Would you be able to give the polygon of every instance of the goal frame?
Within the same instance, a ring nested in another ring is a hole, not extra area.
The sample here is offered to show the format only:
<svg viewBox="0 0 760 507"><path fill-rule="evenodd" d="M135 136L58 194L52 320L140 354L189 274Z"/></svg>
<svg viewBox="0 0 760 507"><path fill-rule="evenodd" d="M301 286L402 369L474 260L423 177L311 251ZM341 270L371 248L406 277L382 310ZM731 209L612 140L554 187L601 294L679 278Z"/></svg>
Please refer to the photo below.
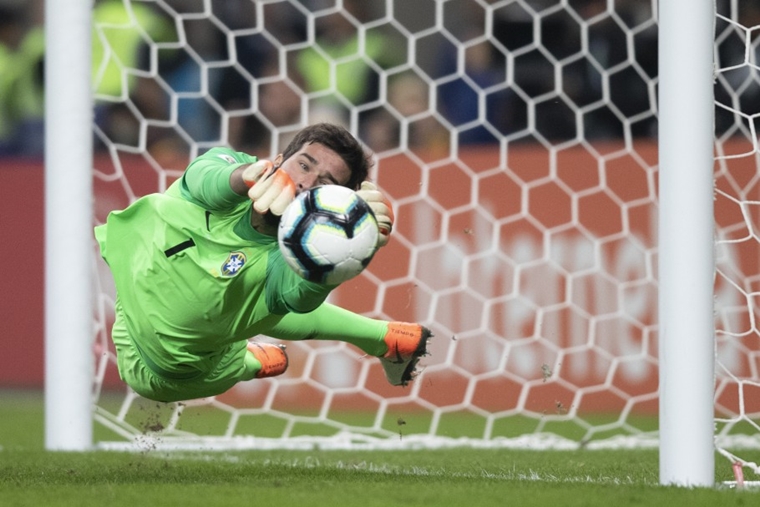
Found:
<svg viewBox="0 0 760 507"><path fill-rule="evenodd" d="M660 396L659 401L660 483L701 486L714 484L714 455L713 430L715 336L714 325L714 275L715 271L713 181L714 106L713 101L713 42L715 7L713 0L662 0L659 4L659 70L659 206L658 229L659 269L658 283ZM683 12L689 12L689 22L683 22Z"/></svg>
<svg viewBox="0 0 760 507"><path fill-rule="evenodd" d="M659 70L660 212L659 216L660 414L660 480L663 484L710 485L714 483L713 415L714 367L713 284L714 269L713 238L713 147L712 54L715 6L712 0L662 0L659 4ZM92 256L92 116L93 98L90 80L92 3L84 0L51 0L46 3L46 92L45 273L45 447L49 450L85 451L92 448ZM689 23L682 22L680 12L689 11Z"/></svg>
<svg viewBox="0 0 760 507"><path fill-rule="evenodd" d="M94 370L92 358L92 310L93 306L92 243L93 200L92 169L93 165L91 67L92 2L85 0L47 0L45 4L45 29L46 47L45 70L45 269L44 320L45 344L45 446L47 450L84 451L92 447L93 418L92 385Z"/></svg>

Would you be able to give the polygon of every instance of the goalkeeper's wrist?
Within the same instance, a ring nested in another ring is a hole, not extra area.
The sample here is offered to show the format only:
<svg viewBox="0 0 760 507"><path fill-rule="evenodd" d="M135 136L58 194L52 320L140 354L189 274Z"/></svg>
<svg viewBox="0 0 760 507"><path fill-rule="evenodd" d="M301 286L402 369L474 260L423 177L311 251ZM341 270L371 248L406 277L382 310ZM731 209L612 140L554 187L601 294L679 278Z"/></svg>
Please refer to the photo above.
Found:
<svg viewBox="0 0 760 507"><path fill-rule="evenodd" d="M245 170L250 164L242 164L234 168L230 174L229 179L229 187L236 195L247 197L249 188L243 179L242 175Z"/></svg>

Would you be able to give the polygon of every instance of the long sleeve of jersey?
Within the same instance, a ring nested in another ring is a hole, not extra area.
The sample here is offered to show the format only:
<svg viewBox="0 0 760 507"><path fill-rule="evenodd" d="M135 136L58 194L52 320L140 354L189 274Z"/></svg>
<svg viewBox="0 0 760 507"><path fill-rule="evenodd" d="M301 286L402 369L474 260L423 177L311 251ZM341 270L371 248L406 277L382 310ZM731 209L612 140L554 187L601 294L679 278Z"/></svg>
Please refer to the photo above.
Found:
<svg viewBox="0 0 760 507"><path fill-rule="evenodd" d="M225 148L213 148L193 161L186 170L181 181L181 190L183 197L209 210L229 210L244 201L249 200L247 196L238 195L230 188L230 175L236 169L244 165L256 162L258 158Z"/></svg>

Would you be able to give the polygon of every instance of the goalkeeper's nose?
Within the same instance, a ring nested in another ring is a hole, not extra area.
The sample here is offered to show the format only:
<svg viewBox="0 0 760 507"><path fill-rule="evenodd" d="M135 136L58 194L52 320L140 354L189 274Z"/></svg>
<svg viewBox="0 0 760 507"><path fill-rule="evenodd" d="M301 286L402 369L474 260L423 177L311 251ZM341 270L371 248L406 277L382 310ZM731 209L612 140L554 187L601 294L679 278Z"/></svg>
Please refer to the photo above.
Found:
<svg viewBox="0 0 760 507"><path fill-rule="evenodd" d="M309 173L304 174L299 174L294 180L296 187L296 193L298 194L306 190L313 188L318 185L319 180L317 174Z"/></svg>

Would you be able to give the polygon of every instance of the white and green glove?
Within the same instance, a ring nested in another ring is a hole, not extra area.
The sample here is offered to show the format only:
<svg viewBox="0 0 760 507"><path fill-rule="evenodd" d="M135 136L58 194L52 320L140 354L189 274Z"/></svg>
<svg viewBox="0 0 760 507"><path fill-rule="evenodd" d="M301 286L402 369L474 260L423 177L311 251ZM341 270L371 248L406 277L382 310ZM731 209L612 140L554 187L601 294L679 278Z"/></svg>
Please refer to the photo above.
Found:
<svg viewBox="0 0 760 507"><path fill-rule="evenodd" d="M285 171L279 170L270 160L259 160L245 168L242 175L243 180L249 188L248 196L253 202L253 208L262 215L268 211L277 216L281 216L287 207L295 199L295 184Z"/></svg>
<svg viewBox="0 0 760 507"><path fill-rule="evenodd" d="M394 214L390 203L384 195L373 182L363 181L357 193L370 207L375 215L378 224L379 232L377 246L378 248L384 246L388 243L390 235L392 231L394 220Z"/></svg>

